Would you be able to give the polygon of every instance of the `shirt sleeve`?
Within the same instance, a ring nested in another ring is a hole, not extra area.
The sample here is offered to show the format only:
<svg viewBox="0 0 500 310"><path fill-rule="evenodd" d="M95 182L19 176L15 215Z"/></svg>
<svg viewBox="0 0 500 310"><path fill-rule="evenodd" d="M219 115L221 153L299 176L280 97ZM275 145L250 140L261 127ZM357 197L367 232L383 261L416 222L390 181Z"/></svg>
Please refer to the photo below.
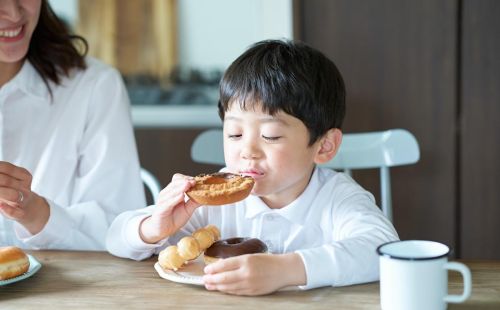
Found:
<svg viewBox="0 0 500 310"><path fill-rule="evenodd" d="M152 210L155 206L154 205L138 210L125 212L119 215L113 222L107 234L106 241L106 246L108 251L115 256L137 260L142 260L159 253L160 250L167 245L166 239L160 241L154 244L145 243L141 238L139 232L139 228L142 221L152 214Z"/></svg>
<svg viewBox="0 0 500 310"><path fill-rule="evenodd" d="M106 245L108 252L116 256L136 260L142 260L158 253L169 245L175 245L182 237L191 235L195 230L207 225L206 217L206 209L198 208L192 215L188 222L177 232L171 236L154 244L145 243L140 236L139 230L141 222L146 218L151 215L156 205L153 205L146 208L125 212L117 217L111 225L106 238Z"/></svg>
<svg viewBox="0 0 500 310"><path fill-rule="evenodd" d="M93 250L105 250L105 237L110 224L117 215L125 211L140 208L146 206L144 191L140 176L140 168L131 121L129 100L122 79L116 70L107 67L108 70L88 73L95 75L72 87L88 88L85 98L70 98L74 100L82 100L81 104L88 104L87 114L80 117L85 118L85 128L78 146L78 165L75 169L74 185L70 205L59 205L49 200L50 212L49 221L37 235L31 235L19 225L15 225L16 234L21 241L32 248Z"/></svg>
<svg viewBox="0 0 500 310"><path fill-rule="evenodd" d="M310 289L323 286L342 286L370 282L378 280L379 274L379 263L376 248L386 242L398 240L398 236L393 226L384 216L380 210L367 195L357 194L346 199L335 207L332 216L333 222L333 242L314 248L299 250L295 252L302 258L306 270L307 282L301 289Z"/></svg>

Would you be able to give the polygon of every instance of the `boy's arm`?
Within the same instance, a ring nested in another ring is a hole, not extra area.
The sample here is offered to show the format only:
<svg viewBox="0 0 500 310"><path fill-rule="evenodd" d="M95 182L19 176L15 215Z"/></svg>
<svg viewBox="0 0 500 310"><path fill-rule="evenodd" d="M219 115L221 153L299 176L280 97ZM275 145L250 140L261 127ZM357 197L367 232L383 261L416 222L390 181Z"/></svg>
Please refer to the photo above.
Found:
<svg viewBox="0 0 500 310"><path fill-rule="evenodd" d="M126 212L118 216L113 222L107 234L106 243L106 247L109 252L114 255L139 260L144 259L158 252L158 248L165 244L165 239L177 233L181 228L187 224L193 213L200 205L190 200L185 201L185 193L190 187L194 185L194 181L190 177L179 174L175 174L169 184L160 192L157 204L144 209Z"/></svg>
<svg viewBox="0 0 500 310"><path fill-rule="evenodd" d="M166 241L162 240L154 244L148 244L141 239L139 232L139 228L142 221L150 216L155 206L154 205L146 208L122 213L113 221L108 231L106 239L106 249L112 254L116 256L138 260L146 259L154 254L157 254L161 248L165 245Z"/></svg>
<svg viewBox="0 0 500 310"><path fill-rule="evenodd" d="M349 212L342 221L336 221L341 227L339 234L346 234L344 239L321 246L284 254L259 254L238 256L218 261L205 267L204 283L208 290L217 290L236 295L260 295L267 294L288 286L298 286L302 289L310 289L325 286L342 286L374 281L378 279L379 270L376 250L377 246L385 242L399 239L392 226L375 207L374 213L363 211Z"/></svg>
<svg viewBox="0 0 500 310"><path fill-rule="evenodd" d="M374 281L378 280L379 274L379 259L375 249L381 244L399 239L394 227L384 216L380 210L371 199L367 199L365 195L355 195L346 199L334 209L332 216L333 224L333 242L319 247L295 251L303 260L307 276L307 284L300 288L309 289L324 286L342 286Z"/></svg>
<svg viewBox="0 0 500 310"><path fill-rule="evenodd" d="M305 285L307 281L307 277L305 267L303 262L300 256L296 253L288 253L282 254L274 255L276 258L279 265L284 266L282 272L282 280L279 287L296 286L301 286Z"/></svg>

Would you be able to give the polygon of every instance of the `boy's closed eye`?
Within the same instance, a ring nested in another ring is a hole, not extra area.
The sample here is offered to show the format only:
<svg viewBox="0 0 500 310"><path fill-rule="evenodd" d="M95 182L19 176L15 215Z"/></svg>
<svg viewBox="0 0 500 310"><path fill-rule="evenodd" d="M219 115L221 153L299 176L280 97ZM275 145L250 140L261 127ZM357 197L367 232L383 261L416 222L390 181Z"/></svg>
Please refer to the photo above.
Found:
<svg viewBox="0 0 500 310"><path fill-rule="evenodd" d="M234 139L232 140L236 139L241 138L242 134L229 134L226 136L230 139Z"/></svg>
<svg viewBox="0 0 500 310"><path fill-rule="evenodd" d="M270 136L262 135L262 138L267 141L270 142L275 142L282 138L282 136ZM242 134L228 134L227 137L232 140L234 140L238 139L242 137Z"/></svg>
<svg viewBox="0 0 500 310"><path fill-rule="evenodd" d="M266 140L267 141L271 142L275 142L282 138L282 136L268 136L262 135L262 138Z"/></svg>

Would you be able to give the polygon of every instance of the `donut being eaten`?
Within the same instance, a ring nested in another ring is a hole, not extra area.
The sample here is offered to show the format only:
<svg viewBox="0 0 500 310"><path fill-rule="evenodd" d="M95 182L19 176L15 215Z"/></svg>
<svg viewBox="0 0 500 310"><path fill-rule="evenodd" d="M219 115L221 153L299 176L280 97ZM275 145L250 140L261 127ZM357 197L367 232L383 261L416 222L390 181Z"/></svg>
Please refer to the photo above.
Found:
<svg viewBox="0 0 500 310"><path fill-rule="evenodd" d="M246 198L250 194L255 182L252 177L229 173L215 173L211 174L202 174L195 177L196 184L189 190L186 193L189 198L198 203L204 205L223 205L237 202Z"/></svg>
<svg viewBox="0 0 500 310"><path fill-rule="evenodd" d="M0 280L5 280L16 277L25 273L28 271L30 265L28 257L19 247L9 246L0 248Z"/></svg>

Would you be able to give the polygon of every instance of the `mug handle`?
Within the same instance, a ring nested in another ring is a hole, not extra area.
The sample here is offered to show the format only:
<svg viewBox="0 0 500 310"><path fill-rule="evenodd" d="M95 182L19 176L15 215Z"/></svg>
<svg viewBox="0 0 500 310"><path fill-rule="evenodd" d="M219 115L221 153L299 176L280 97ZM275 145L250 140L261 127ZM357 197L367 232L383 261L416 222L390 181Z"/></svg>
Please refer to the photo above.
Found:
<svg viewBox="0 0 500 310"><path fill-rule="evenodd" d="M469 268L464 264L456 262L449 262L445 264L444 268L448 270L453 270L457 271L461 273L463 277L463 285L464 287L462 295L448 295L444 297L444 300L449 303L461 303L470 297L472 284L471 281L471 274Z"/></svg>

